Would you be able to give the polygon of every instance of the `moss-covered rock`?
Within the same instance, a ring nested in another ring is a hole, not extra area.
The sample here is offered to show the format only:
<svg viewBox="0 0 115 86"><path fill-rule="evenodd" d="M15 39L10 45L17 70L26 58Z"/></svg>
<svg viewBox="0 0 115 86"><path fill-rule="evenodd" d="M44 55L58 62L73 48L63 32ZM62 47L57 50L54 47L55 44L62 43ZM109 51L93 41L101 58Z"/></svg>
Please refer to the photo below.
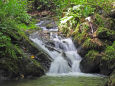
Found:
<svg viewBox="0 0 115 86"><path fill-rule="evenodd" d="M101 56L98 51L92 50L90 50L85 56L83 60L81 62L81 66L80 67L82 71L82 72L91 73L95 73L96 71L96 73L99 72L100 72L99 66L101 58Z"/></svg>
<svg viewBox="0 0 115 86"><path fill-rule="evenodd" d="M43 51L38 48L35 44L30 41L28 37L24 34L22 35L21 33L21 37L23 37L19 40L16 40L15 38L15 42L13 42L17 44L12 44L12 49L14 49L14 52L8 51L12 54L14 54L13 58L12 56L8 54L9 55L4 55L7 57L1 57L0 60L0 77L3 77L1 78L0 79L6 79L4 80L16 78L17 77L18 79L30 76L32 77L35 76L33 77L38 77L44 75L45 73L49 68L51 60L49 58L51 57L48 55ZM14 53L15 51L15 55Z"/></svg>
<svg viewBox="0 0 115 86"><path fill-rule="evenodd" d="M95 23L99 26L111 29L111 30L115 30L114 24L115 26L115 20L111 18L107 17L102 16L104 15L95 14Z"/></svg>
<svg viewBox="0 0 115 86"><path fill-rule="evenodd" d="M40 76L44 74L44 70L40 65L39 63L34 60L33 60L29 58L20 58L16 59L6 58L2 58L4 59L0 59L0 71L2 71L0 75L2 78L2 79L6 79L4 80L8 79L19 78L17 79L24 78L25 76L25 78L29 76L33 76L36 77ZM23 74L23 77L22 76Z"/></svg>
<svg viewBox="0 0 115 86"><path fill-rule="evenodd" d="M50 29L54 27L54 25L52 24L47 24L46 27L48 29Z"/></svg>
<svg viewBox="0 0 115 86"><path fill-rule="evenodd" d="M111 74L109 79L108 86L115 86L115 69L112 74Z"/></svg>
<svg viewBox="0 0 115 86"><path fill-rule="evenodd" d="M86 51L86 50L83 51L83 49L81 50L81 53L80 53L81 55L84 56L83 60L81 61L81 69L83 72L93 72L93 69L94 71L107 75L111 74L111 72L114 70L115 67L115 53L114 52L115 52L115 43L114 42L112 46L108 46L107 47L105 46L105 49L102 53L102 50L100 51L100 50L98 50L99 52L96 51L94 51L97 50L98 48L95 47L95 48L92 48L92 49L94 49L94 50L91 50L91 48L89 50ZM101 52L100 54L99 52ZM83 53L84 55L82 55ZM84 52L86 52L84 53ZM89 46L88 47L89 47Z"/></svg>
<svg viewBox="0 0 115 86"><path fill-rule="evenodd" d="M99 27L97 31L97 37L100 39L107 39L111 41L114 41L115 39L115 31L113 30L108 29L103 27Z"/></svg>
<svg viewBox="0 0 115 86"><path fill-rule="evenodd" d="M88 38L88 39L84 41L83 46L82 44L83 49L88 50L94 49L95 50L102 50L104 45L103 44L100 40L96 39L94 39Z"/></svg>
<svg viewBox="0 0 115 86"><path fill-rule="evenodd" d="M114 47L115 43L114 42L112 46L108 46L105 50L102 56L102 60L100 62L100 67L101 71L100 72L104 74L108 75L114 70L115 66L115 52L114 54L115 50L115 45Z"/></svg>

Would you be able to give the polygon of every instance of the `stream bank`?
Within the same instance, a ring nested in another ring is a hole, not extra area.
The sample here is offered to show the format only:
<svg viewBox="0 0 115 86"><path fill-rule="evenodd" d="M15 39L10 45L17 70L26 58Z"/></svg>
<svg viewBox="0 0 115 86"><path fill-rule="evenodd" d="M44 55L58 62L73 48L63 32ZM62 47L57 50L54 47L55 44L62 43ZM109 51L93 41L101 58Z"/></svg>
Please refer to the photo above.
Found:
<svg viewBox="0 0 115 86"><path fill-rule="evenodd" d="M83 59L80 64L81 64L80 67L81 71L87 73L98 73L111 76L110 77L110 79L109 86L114 86L115 82L114 80L115 80L114 72L115 68L115 52L114 54L115 48L115 21L114 16L110 16L112 13L112 15L114 14L115 16L115 12L113 11L112 11L109 13L104 12L100 13L98 11L103 11L105 10L96 9L98 10L97 13L95 13L92 15L88 17L78 17L81 15L79 11L84 7L81 5L76 5L64 12L64 15L60 22L59 27L60 31L66 35L67 37L72 36L74 41L75 41L75 44L78 49L78 53L82 56ZM77 12L78 12L78 14L74 14ZM74 9L75 8L77 9Z"/></svg>
<svg viewBox="0 0 115 86"><path fill-rule="evenodd" d="M15 46L12 46L15 51L17 56L15 56L15 58L9 56L7 57L1 57L0 60L0 80L12 80L12 79L16 80L20 79L27 78L39 77L45 74L46 71L48 71L50 64L51 60L50 59L49 60L50 56L40 49L39 48L39 47L34 44L24 32L23 35L18 34L19 38L20 38L19 40L12 37L12 41L14 45Z"/></svg>

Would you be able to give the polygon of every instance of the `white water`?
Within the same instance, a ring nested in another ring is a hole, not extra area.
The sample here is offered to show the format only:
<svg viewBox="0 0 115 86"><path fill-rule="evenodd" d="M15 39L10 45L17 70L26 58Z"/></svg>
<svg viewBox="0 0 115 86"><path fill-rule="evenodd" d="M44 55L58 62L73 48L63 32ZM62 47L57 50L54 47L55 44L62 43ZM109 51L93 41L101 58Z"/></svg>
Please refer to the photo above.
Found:
<svg viewBox="0 0 115 86"><path fill-rule="evenodd" d="M54 59L54 60L51 65L49 72L50 73L63 73L76 72L80 72L79 63L80 65L81 57L78 55L77 50L74 45L71 39L72 38L61 39L63 38L59 37L55 34L55 36L52 35L51 38L55 43L56 48L61 49L62 50L62 54L61 55L57 55ZM68 60L71 64L69 66ZM63 52L65 55L66 56L63 56Z"/></svg>
<svg viewBox="0 0 115 86"><path fill-rule="evenodd" d="M30 39L40 47L46 51L51 57L54 61L51 63L51 67L50 68L49 73L58 73L56 74L60 73L64 73L75 72L80 72L79 63L80 65L81 57L78 55L77 50L74 45L71 39L71 38L64 39L60 38L55 34L57 36L52 36L50 35L52 40L54 41L55 45L56 48L62 51L60 52L62 53L60 53L56 51L51 51L47 49L42 41L37 38L34 38L30 37ZM68 62L68 60L71 64L71 67ZM65 54L64 56L62 55Z"/></svg>
<svg viewBox="0 0 115 86"><path fill-rule="evenodd" d="M39 38L39 37L32 38L32 36L30 36L30 39L35 43L42 49L48 53L53 60L50 67L49 72L48 71L47 75L52 76L58 76L62 75L61 76L65 75L68 76L66 75L70 76L68 75L73 76L96 76L98 75L90 74L86 74L81 72L80 68L80 64L81 60L82 60L80 56L77 52L77 50L71 38L63 38L59 36L55 33L51 32L51 30L49 30L45 27L47 30L48 31L50 32L50 40L52 40L54 42L55 46L55 48L59 50L60 51L62 52L60 53L54 50L52 51L45 47L45 45ZM40 22L39 24L36 25L40 25L44 22ZM39 33L33 33L35 34L31 34L34 35ZM45 26L41 26L41 28L43 27ZM43 29L44 31L44 28Z"/></svg>

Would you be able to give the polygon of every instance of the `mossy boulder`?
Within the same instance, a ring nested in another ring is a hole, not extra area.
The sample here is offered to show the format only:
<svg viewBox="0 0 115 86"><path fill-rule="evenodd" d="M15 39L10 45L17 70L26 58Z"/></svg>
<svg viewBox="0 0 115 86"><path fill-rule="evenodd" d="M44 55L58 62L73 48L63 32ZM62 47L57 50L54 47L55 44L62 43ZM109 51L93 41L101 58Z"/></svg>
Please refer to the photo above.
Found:
<svg viewBox="0 0 115 86"><path fill-rule="evenodd" d="M94 39L88 38L87 41L86 39L82 45L83 49L88 50L94 49L95 50L102 50L104 46L102 42L98 39Z"/></svg>
<svg viewBox="0 0 115 86"><path fill-rule="evenodd" d="M96 36L100 39L106 39L112 41L114 41L115 39L115 31L113 30L108 29L103 27L99 27L96 34L98 35Z"/></svg>
<svg viewBox="0 0 115 86"><path fill-rule="evenodd" d="M115 30L115 20L111 18L107 18L104 24L104 27L107 28L112 29L110 30Z"/></svg>
<svg viewBox="0 0 115 86"><path fill-rule="evenodd" d="M4 59L0 59L0 71L1 71L0 75L2 78L1 79L5 80L10 79L14 79L19 78L17 79L24 78L25 78L29 76L34 77L32 76L37 77L42 76L44 74L44 70L40 64L34 60L33 60L29 58L20 58L16 59L6 58L2 58Z"/></svg>
<svg viewBox="0 0 115 86"><path fill-rule="evenodd" d="M0 79L5 80L12 79L16 79L17 77L17 79L29 77L31 76L32 77L38 77L44 75L45 73L49 68L51 60L49 59L50 57L49 55L44 52L44 51L39 49L34 43L30 41L28 37L25 35L20 35L23 36L20 40L17 40L15 39L16 46L15 44L12 44L12 48L14 49L15 53L13 52L10 53L13 54L15 55L13 57L8 54L9 55L4 55L7 57L1 57L0 60L0 77L3 77L1 78ZM10 52L10 50L8 51Z"/></svg>
<svg viewBox="0 0 115 86"><path fill-rule="evenodd" d="M100 62L100 67L101 71L99 71L103 74L108 75L115 69L115 41L112 46L108 46L105 50L102 56L102 60Z"/></svg>
<svg viewBox="0 0 115 86"><path fill-rule="evenodd" d="M43 68L45 72L47 72L50 66L51 60L49 55L44 51L36 45L36 44L29 40L28 41L26 40L22 40L24 41L20 42L21 47L23 47L25 53L29 53L30 54L35 56L33 57L37 57L35 59L40 63Z"/></svg>
<svg viewBox="0 0 115 86"><path fill-rule="evenodd" d="M108 86L115 86L115 69L110 76L109 79Z"/></svg>
<svg viewBox="0 0 115 86"><path fill-rule="evenodd" d="M50 29L54 27L54 25L52 24L47 24L46 27L48 29Z"/></svg>
<svg viewBox="0 0 115 86"><path fill-rule="evenodd" d="M90 50L85 56L81 62L80 64L82 65L80 67L82 72L89 73L94 73L97 72L95 73L100 72L99 67L100 62L101 58L101 56L98 51L92 50Z"/></svg>
<svg viewBox="0 0 115 86"><path fill-rule="evenodd" d="M102 51L104 52L98 50L97 52L95 47L94 51L93 49L92 51L91 49L86 51L85 49L84 52L82 48L81 53L82 55L83 53L85 54L81 56L84 56L83 60L81 62L81 70L84 72L96 72L106 75L110 75L115 68L115 52L114 54L115 50L115 42L110 46L105 46L105 50Z"/></svg>
<svg viewBox="0 0 115 86"><path fill-rule="evenodd" d="M114 24L115 26L115 20L109 17L104 17L103 15L95 14L95 23L99 26L111 29L111 30L115 30Z"/></svg>

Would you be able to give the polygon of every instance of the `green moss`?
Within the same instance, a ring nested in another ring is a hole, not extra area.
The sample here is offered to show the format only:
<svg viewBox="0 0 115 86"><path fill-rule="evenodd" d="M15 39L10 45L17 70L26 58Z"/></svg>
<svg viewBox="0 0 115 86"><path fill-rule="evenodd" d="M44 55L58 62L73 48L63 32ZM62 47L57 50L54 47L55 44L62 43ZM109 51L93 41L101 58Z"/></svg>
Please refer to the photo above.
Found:
<svg viewBox="0 0 115 86"><path fill-rule="evenodd" d="M115 30L114 24L115 26L115 20L111 18L107 18L104 23L104 27L107 28L112 29L110 30Z"/></svg>
<svg viewBox="0 0 115 86"><path fill-rule="evenodd" d="M115 40L112 45L115 50Z"/></svg>
<svg viewBox="0 0 115 86"><path fill-rule="evenodd" d="M108 86L115 86L115 69L112 74L111 74L109 79Z"/></svg>
<svg viewBox="0 0 115 86"><path fill-rule="evenodd" d="M18 73L19 69L18 66L17 61L18 60L9 58L5 58L0 60L0 66L1 64L0 68L3 69L8 70L6 71L13 72L14 74Z"/></svg>
<svg viewBox="0 0 115 86"><path fill-rule="evenodd" d="M47 24L46 27L48 29L53 28L53 24Z"/></svg>
<svg viewBox="0 0 115 86"><path fill-rule="evenodd" d="M103 39L107 39L113 41L115 40L115 31L113 30L108 29L103 27L99 27L96 34L97 34L98 38Z"/></svg>
<svg viewBox="0 0 115 86"><path fill-rule="evenodd" d="M83 34L77 33L79 34L76 34L75 38L74 36L75 41L76 39L79 44L80 44L84 42L87 38L87 33L81 33Z"/></svg>
<svg viewBox="0 0 115 86"><path fill-rule="evenodd" d="M99 57L99 52L94 50L90 50L85 56L86 58L90 58L94 60L98 55Z"/></svg>
<svg viewBox="0 0 115 86"><path fill-rule="evenodd" d="M86 39L82 45L83 48L87 50L92 50L90 49L98 50L102 50L103 49L103 45L100 45L94 41L90 38L87 39L87 41Z"/></svg>
<svg viewBox="0 0 115 86"><path fill-rule="evenodd" d="M114 42L112 46L109 46L107 47L102 55L101 66L100 64L101 67L101 71L102 69L104 73L105 71L105 75L106 73L108 74L112 72L110 71L113 71L115 67L115 50L114 46L113 48ZM109 73L107 73L107 72L108 72Z"/></svg>
<svg viewBox="0 0 115 86"><path fill-rule="evenodd" d="M111 29L114 29L115 21L111 18L106 18L101 15L97 14L95 16L95 23L99 26Z"/></svg>
<svg viewBox="0 0 115 86"><path fill-rule="evenodd" d="M115 41L112 46L108 46L105 50L105 56L103 56L103 59L107 60L111 60L115 59Z"/></svg>

